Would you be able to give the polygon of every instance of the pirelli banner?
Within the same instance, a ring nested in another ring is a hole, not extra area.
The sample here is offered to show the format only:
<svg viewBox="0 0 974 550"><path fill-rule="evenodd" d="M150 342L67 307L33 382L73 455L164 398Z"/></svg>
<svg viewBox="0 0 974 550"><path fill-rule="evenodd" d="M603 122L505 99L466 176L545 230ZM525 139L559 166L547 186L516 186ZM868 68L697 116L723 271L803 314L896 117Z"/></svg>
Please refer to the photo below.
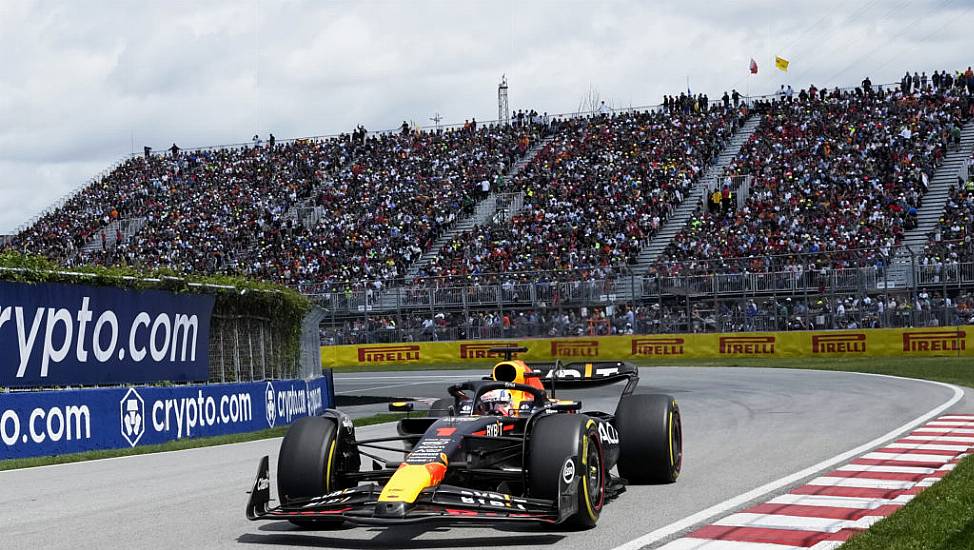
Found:
<svg viewBox="0 0 974 550"><path fill-rule="evenodd" d="M490 363L499 359L490 349L502 346L522 346L528 348L518 358L536 361L634 360L663 362L684 359L821 356L827 357L894 356L974 356L974 326L916 329L876 329L868 330L650 335L480 341L465 341L325 346L321 348L322 366L327 367L460 364L470 362Z"/></svg>

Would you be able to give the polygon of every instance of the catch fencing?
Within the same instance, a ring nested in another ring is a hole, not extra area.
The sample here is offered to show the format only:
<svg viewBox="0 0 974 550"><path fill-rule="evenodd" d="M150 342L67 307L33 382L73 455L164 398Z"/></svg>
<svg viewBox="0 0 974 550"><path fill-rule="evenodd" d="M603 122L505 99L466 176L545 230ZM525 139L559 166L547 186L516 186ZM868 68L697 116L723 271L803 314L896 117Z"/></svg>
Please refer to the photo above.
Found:
<svg viewBox="0 0 974 550"><path fill-rule="evenodd" d="M525 337L696 332L925 327L974 323L974 262L950 263L925 261L909 252L890 259L889 251L848 250L835 253L769 255L756 258L724 258L710 262L660 264L643 276L625 268L610 274L589 270L493 274L464 278L427 278L422 280L370 282L359 286L331 287L312 296L323 311L321 338L324 344L400 342ZM766 271L728 273L720 270L758 264L768 267Z"/></svg>

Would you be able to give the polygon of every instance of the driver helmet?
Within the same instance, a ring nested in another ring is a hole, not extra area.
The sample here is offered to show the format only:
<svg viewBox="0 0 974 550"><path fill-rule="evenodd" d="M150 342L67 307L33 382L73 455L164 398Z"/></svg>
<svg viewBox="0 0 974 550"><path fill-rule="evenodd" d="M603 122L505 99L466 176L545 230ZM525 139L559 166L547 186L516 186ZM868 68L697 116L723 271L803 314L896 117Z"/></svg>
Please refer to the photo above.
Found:
<svg viewBox="0 0 974 550"><path fill-rule="evenodd" d="M478 408L480 414L488 414L504 416L512 416L514 413L512 396L510 391L505 389L498 389L486 392L481 396Z"/></svg>

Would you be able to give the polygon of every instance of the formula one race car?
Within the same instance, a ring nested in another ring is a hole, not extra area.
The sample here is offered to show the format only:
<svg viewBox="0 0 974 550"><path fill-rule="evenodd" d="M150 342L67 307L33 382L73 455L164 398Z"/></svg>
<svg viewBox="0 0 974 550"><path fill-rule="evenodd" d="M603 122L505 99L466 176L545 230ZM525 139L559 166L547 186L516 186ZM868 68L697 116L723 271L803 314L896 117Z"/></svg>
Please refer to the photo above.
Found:
<svg viewBox="0 0 974 550"><path fill-rule="evenodd" d="M523 521L593 528L605 503L625 490L626 483L671 483L679 477L682 460L681 416L676 401L668 395L633 395L639 371L623 363L588 363L529 367L524 361L510 359L519 348L500 348L506 359L496 364L489 377L448 387L451 397L434 402L428 416L405 418L398 422L398 436L357 440L351 418L336 410L327 410L322 416L303 418L290 427L281 445L277 468L277 490L280 506L270 507L269 460L263 456L245 513L250 520L287 520L301 526L327 530L344 523L389 525L436 521L453 523ZM581 402L555 399L557 388L608 384L627 381L614 413L581 411ZM400 461L378 456L375 450L404 454ZM412 403L393 403L390 410L411 410ZM362 468L363 457L372 461L371 468ZM619 476L609 473L616 466Z"/></svg>

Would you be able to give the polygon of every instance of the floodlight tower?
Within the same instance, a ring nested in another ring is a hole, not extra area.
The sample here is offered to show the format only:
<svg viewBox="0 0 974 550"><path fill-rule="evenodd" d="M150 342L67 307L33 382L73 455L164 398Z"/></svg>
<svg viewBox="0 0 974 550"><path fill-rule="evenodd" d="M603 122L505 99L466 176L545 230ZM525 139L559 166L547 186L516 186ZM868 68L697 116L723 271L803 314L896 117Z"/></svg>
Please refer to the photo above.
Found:
<svg viewBox="0 0 974 550"><path fill-rule="evenodd" d="M510 119L508 93L508 86L506 78L506 75L502 75L502 79L498 87L498 124L509 125L510 123Z"/></svg>

